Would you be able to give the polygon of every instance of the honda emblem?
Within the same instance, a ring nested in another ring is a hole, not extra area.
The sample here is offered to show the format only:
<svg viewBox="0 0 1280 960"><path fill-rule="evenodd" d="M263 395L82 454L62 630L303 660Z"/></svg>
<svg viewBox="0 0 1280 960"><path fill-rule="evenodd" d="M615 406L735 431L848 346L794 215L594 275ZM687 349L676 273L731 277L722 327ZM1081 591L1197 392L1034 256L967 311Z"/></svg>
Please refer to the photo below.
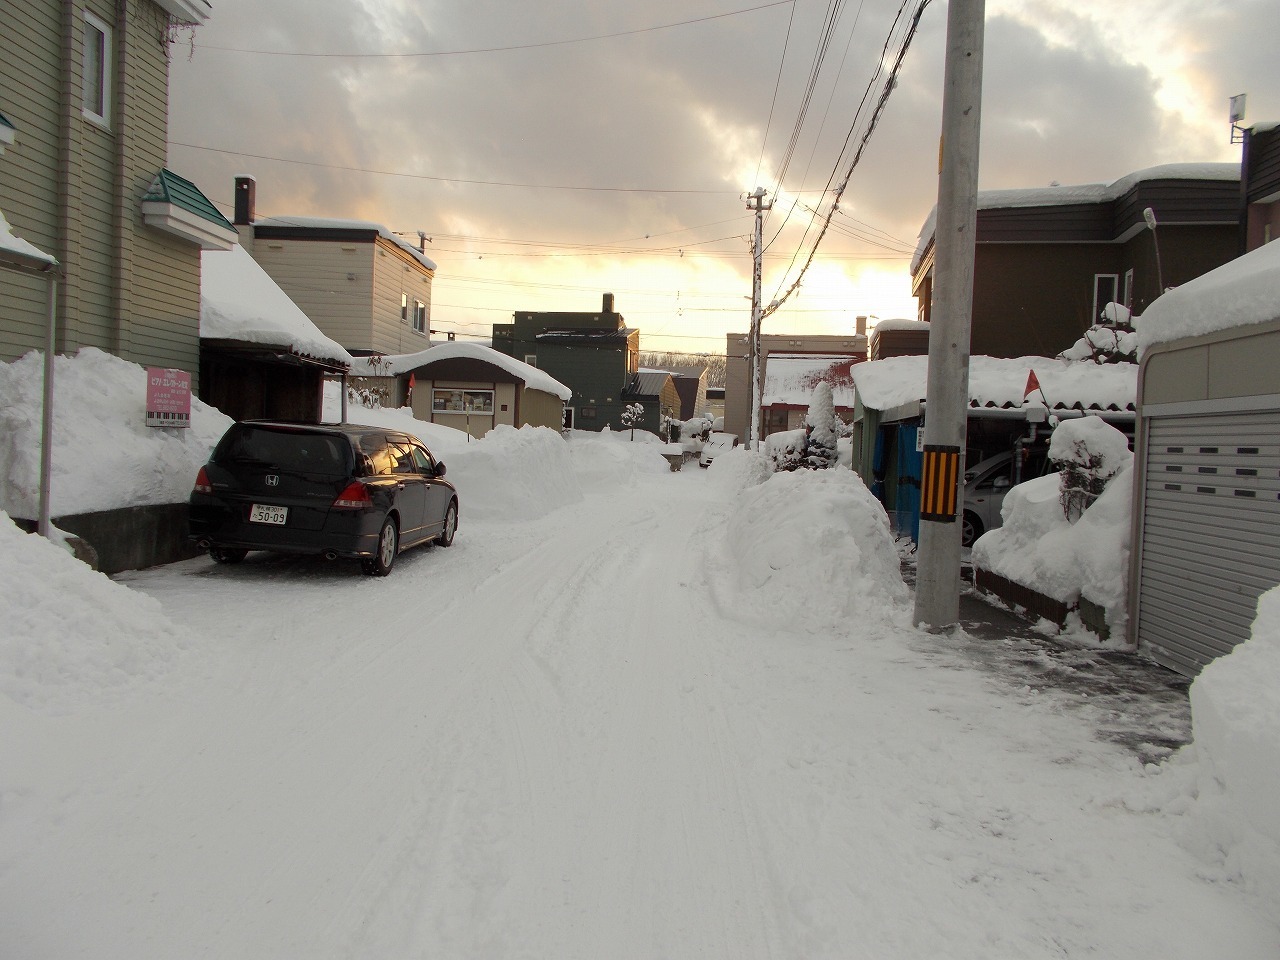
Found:
<svg viewBox="0 0 1280 960"><path fill-rule="evenodd" d="M280 479L278 475L266 475L264 479L267 486L274 487L279 485L279 481Z"/></svg>

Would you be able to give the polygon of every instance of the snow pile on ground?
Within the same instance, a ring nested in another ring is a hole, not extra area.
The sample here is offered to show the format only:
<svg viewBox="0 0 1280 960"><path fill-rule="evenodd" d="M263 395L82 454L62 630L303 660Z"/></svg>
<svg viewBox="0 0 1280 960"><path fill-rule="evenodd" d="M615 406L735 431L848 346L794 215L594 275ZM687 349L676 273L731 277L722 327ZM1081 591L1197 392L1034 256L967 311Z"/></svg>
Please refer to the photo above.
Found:
<svg viewBox="0 0 1280 960"><path fill-rule="evenodd" d="M50 712L61 712L103 700L106 693L164 673L185 645L182 632L164 614L158 601L112 582L45 538L23 532L0 510L0 580L6 585L0 599L0 692L20 704Z"/></svg>
<svg viewBox="0 0 1280 960"><path fill-rule="evenodd" d="M1082 597L1104 608L1113 639L1121 642L1127 615L1127 589L1132 489L1132 458L1125 436L1095 416L1060 423L1051 440L1049 458L1056 462L1074 462L1081 445L1100 456L1099 473L1112 476L1103 492L1074 524L1066 518L1061 501L1061 474L1054 473L1019 484L1008 491L1001 509L1003 525L979 538L971 550L974 565L1072 606Z"/></svg>
<svg viewBox="0 0 1280 960"><path fill-rule="evenodd" d="M606 432L572 431L568 436L568 445L579 480L584 486L596 487L627 484L640 475L666 472L670 472L670 466L661 453L666 447L658 437L645 431L636 430L632 441L630 432Z"/></svg>
<svg viewBox="0 0 1280 960"><path fill-rule="evenodd" d="M1238 875L1274 903L1274 915L1280 914L1280 696L1280 586L1261 595L1251 638L1206 667L1191 686L1195 758L1199 761L1196 812L1184 839L1196 854L1211 862L1224 861L1229 874Z"/></svg>
<svg viewBox="0 0 1280 960"><path fill-rule="evenodd" d="M855 621L861 624L885 620L904 605L908 592L900 574L898 557L884 510L855 473L843 469L801 470L771 474L766 481L744 489L726 523L711 535L718 540L719 563L725 574L715 582L720 606L733 617L814 634L838 630Z"/></svg>
<svg viewBox="0 0 1280 960"><path fill-rule="evenodd" d="M519 429L504 425L495 428L483 438L455 451L449 455L446 476L459 490L460 514L464 521L472 519L497 520L531 520L582 499L581 485L573 469L570 447L559 433L548 428L526 426Z"/></svg>
<svg viewBox="0 0 1280 960"><path fill-rule="evenodd" d="M74 356L56 356L50 514L54 517L130 506L186 502L198 469L233 420L192 396L190 428L156 428L146 426L146 369L94 348L84 348ZM43 354L33 351L13 363L0 364L0 507L10 515L34 520L39 512Z"/></svg>

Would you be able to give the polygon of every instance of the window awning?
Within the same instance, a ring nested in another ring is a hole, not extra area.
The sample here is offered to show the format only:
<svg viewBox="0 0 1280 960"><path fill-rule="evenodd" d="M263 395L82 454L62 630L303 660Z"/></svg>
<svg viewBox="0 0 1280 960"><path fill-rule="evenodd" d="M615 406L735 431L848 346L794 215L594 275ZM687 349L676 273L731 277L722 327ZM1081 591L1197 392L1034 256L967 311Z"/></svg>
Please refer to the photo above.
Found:
<svg viewBox="0 0 1280 960"><path fill-rule="evenodd" d="M145 224L175 235L209 250L229 250L238 243L238 233L233 225L193 183L163 168L155 177L141 201L141 210Z"/></svg>

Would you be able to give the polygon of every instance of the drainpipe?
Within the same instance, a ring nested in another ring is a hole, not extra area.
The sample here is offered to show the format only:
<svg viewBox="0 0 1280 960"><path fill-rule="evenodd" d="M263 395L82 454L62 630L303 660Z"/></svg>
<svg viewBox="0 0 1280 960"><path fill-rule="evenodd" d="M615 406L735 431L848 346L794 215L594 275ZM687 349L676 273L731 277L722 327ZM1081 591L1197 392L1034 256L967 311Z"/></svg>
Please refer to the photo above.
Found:
<svg viewBox="0 0 1280 960"><path fill-rule="evenodd" d="M39 510L37 532L48 539L51 530L50 511L54 378L54 361L55 357L58 279L56 273L51 271L48 276L48 320L44 364L44 386L43 393Z"/></svg>

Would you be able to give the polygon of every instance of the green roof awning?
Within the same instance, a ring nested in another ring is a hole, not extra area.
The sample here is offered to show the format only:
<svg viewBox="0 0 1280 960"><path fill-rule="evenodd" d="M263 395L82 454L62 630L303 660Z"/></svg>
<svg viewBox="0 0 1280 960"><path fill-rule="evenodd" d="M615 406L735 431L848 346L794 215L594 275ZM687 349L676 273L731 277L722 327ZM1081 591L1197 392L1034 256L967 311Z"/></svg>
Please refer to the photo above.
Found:
<svg viewBox="0 0 1280 960"><path fill-rule="evenodd" d="M162 169L155 177L142 198L143 219L147 224L197 243L204 249L228 250L238 242L238 235L234 226L192 182L166 169Z"/></svg>

